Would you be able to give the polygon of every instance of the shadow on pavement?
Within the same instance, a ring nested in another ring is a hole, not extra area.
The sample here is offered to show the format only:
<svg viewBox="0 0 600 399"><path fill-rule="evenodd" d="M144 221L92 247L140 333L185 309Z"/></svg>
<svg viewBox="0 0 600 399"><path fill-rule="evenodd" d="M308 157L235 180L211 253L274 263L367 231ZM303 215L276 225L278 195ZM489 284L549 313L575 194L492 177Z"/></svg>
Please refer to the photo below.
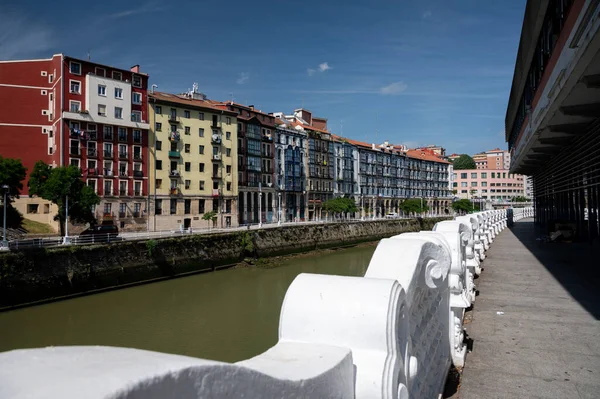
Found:
<svg viewBox="0 0 600 399"><path fill-rule="evenodd" d="M571 295L576 301L598 320L600 319L600 245L592 244L585 242L546 242L537 239L545 235L545 231L540 227L534 225L533 220L527 219L516 223L510 228L513 233L521 242Z"/></svg>

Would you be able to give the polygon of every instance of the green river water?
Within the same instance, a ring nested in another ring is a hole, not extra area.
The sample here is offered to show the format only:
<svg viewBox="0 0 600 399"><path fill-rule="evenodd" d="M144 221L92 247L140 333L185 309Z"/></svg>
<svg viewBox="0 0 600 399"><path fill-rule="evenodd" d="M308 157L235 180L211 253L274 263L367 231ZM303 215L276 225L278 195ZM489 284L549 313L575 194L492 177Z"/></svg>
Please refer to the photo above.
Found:
<svg viewBox="0 0 600 399"><path fill-rule="evenodd" d="M0 351L23 348L65 345L104 345L130 347L231 362L255 356L276 343L280 309L287 288L297 275L304 272L353 276L363 276L376 246L360 246L352 248L319 253L283 260L277 267L232 269L200 274L41 305L0 313Z"/></svg>

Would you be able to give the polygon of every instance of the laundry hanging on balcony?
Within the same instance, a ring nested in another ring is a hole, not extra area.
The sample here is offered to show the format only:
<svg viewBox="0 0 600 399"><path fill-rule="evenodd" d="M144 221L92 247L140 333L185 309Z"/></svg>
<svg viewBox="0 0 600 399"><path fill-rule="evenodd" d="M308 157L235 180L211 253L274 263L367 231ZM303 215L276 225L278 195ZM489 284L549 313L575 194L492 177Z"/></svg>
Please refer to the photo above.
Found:
<svg viewBox="0 0 600 399"><path fill-rule="evenodd" d="M72 136L78 137L83 140L87 140L90 134L83 130L70 128L71 137Z"/></svg>
<svg viewBox="0 0 600 399"><path fill-rule="evenodd" d="M180 136L179 132L171 132L169 136L170 141L178 141L180 140Z"/></svg>

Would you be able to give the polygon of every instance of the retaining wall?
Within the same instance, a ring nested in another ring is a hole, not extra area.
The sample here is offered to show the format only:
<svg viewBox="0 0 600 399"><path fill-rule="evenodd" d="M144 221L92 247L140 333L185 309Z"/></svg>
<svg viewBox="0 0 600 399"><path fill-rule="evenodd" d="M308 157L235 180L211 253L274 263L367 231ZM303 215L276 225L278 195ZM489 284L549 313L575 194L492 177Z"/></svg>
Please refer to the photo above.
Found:
<svg viewBox="0 0 600 399"><path fill-rule="evenodd" d="M289 226L283 227L215 234L190 235L146 241L126 241L107 245L73 246L47 249L41 248L0 254L0 308L110 288L157 279L173 277L187 273L213 269L235 264L247 257L266 257L355 244L361 242L373 241L404 232L430 230L439 219L406 219Z"/></svg>

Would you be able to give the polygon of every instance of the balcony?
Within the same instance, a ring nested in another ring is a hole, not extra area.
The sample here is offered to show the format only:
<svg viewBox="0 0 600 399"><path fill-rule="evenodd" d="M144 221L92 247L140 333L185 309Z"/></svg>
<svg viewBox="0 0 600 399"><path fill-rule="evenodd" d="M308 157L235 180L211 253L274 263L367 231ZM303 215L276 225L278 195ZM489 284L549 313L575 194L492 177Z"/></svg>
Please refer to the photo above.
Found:
<svg viewBox="0 0 600 399"><path fill-rule="evenodd" d="M144 171L138 170L134 170L133 173L133 177L138 178L142 178L144 177L143 172Z"/></svg>
<svg viewBox="0 0 600 399"><path fill-rule="evenodd" d="M134 134L133 141L135 143L142 143L142 138L141 136L137 136L137 138Z"/></svg>
<svg viewBox="0 0 600 399"><path fill-rule="evenodd" d="M112 151L104 150L104 158L113 158L113 155Z"/></svg>
<svg viewBox="0 0 600 399"><path fill-rule="evenodd" d="M105 169L104 172L104 176L107 177L113 177L114 175L112 170L110 169Z"/></svg>
<svg viewBox="0 0 600 399"><path fill-rule="evenodd" d="M222 179L222 174L220 172L214 173L213 171L212 178L213 179Z"/></svg>
<svg viewBox="0 0 600 399"><path fill-rule="evenodd" d="M170 190L170 195L178 195L180 192L179 188L175 187L171 187Z"/></svg>
<svg viewBox="0 0 600 399"><path fill-rule="evenodd" d="M221 194L220 193L218 189L213 189L212 191L212 195L213 197L217 197Z"/></svg>
<svg viewBox="0 0 600 399"><path fill-rule="evenodd" d="M118 139L121 142L127 142L127 137L128 136L124 135L119 134Z"/></svg>
<svg viewBox="0 0 600 399"><path fill-rule="evenodd" d="M134 190L134 196L138 196L136 197L142 196L141 190ZM133 216L136 217L138 216Z"/></svg>
<svg viewBox="0 0 600 399"><path fill-rule="evenodd" d="M221 160L221 154L213 154L212 157L212 161L220 162Z"/></svg>
<svg viewBox="0 0 600 399"><path fill-rule="evenodd" d="M88 168L87 173L88 176L96 176L97 174L97 170L94 168Z"/></svg>
<svg viewBox="0 0 600 399"><path fill-rule="evenodd" d="M178 115L172 114L169 117L169 122L174 123L180 123L180 117Z"/></svg>
<svg viewBox="0 0 600 399"><path fill-rule="evenodd" d="M222 143L222 139L220 135L213 134L211 139L211 143L214 144L220 144Z"/></svg>
<svg viewBox="0 0 600 399"><path fill-rule="evenodd" d="M118 215L119 218L125 218L126 216L126 212L119 212Z"/></svg>
<svg viewBox="0 0 600 399"><path fill-rule="evenodd" d="M172 142L179 142L180 140L180 133L175 131L173 131L169 133L169 140Z"/></svg>
<svg viewBox="0 0 600 399"><path fill-rule="evenodd" d="M168 156L171 158L180 158L180 151L176 150L174 151L169 151Z"/></svg>
<svg viewBox="0 0 600 399"><path fill-rule="evenodd" d="M122 159L127 160L128 158L128 153L126 152L121 152L120 150L119 155L119 159Z"/></svg>
<svg viewBox="0 0 600 399"><path fill-rule="evenodd" d="M211 124L211 129L216 129L220 130L221 128L221 126L217 123L215 123L214 120Z"/></svg>
<svg viewBox="0 0 600 399"><path fill-rule="evenodd" d="M169 176L172 177L178 177L179 179L180 175L179 171L175 169L176 170L172 170L169 172Z"/></svg>
<svg viewBox="0 0 600 399"><path fill-rule="evenodd" d="M119 191L119 195L122 196L126 196L127 194L127 190L125 189L120 189Z"/></svg>
<svg viewBox="0 0 600 399"><path fill-rule="evenodd" d="M123 177L126 178L128 177L127 171L123 170L119 171L119 177Z"/></svg>
<svg viewBox="0 0 600 399"><path fill-rule="evenodd" d="M133 159L137 161L141 161L142 160L142 156L141 152L139 153L134 153L133 155Z"/></svg>
<svg viewBox="0 0 600 399"><path fill-rule="evenodd" d="M69 154L72 156L81 156L81 153L79 147L70 147Z"/></svg>
<svg viewBox="0 0 600 399"><path fill-rule="evenodd" d="M133 213L133 217L135 218L139 218L140 216L140 212L138 211L134 211Z"/></svg>
<svg viewBox="0 0 600 399"><path fill-rule="evenodd" d="M91 131L89 132L88 133L88 139L91 140L97 140L97 132L95 131Z"/></svg>
<svg viewBox="0 0 600 399"><path fill-rule="evenodd" d="M87 156L90 157L97 157L97 152L96 148L88 148L87 151Z"/></svg>
<svg viewBox="0 0 600 399"><path fill-rule="evenodd" d="M113 140L113 136L112 133L104 133L103 138L106 141L111 141Z"/></svg>

